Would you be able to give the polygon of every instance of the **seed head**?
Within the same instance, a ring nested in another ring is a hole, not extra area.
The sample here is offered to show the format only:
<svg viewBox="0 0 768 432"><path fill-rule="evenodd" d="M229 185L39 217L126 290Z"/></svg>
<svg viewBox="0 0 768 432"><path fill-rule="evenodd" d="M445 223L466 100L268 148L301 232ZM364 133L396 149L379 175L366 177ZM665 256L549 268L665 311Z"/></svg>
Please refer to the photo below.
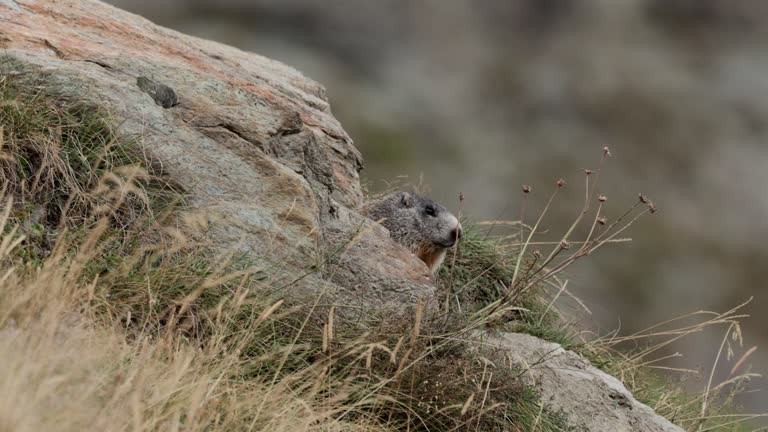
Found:
<svg viewBox="0 0 768 432"><path fill-rule="evenodd" d="M608 146L604 146L603 148L603 152L605 157L611 157L611 152Z"/></svg>
<svg viewBox="0 0 768 432"><path fill-rule="evenodd" d="M592 174L594 172L590 169L584 169L585 174L588 176Z"/></svg>
<svg viewBox="0 0 768 432"><path fill-rule="evenodd" d="M459 201L462 202L464 201L464 195L465 194L461 193L459 195Z"/></svg>
<svg viewBox="0 0 768 432"><path fill-rule="evenodd" d="M533 255L535 258L539 259L543 257L540 251L538 250L534 250Z"/></svg>
<svg viewBox="0 0 768 432"><path fill-rule="evenodd" d="M599 195L598 196L598 201L603 202L607 201L607 199L606 195L601 194Z"/></svg>
<svg viewBox="0 0 768 432"><path fill-rule="evenodd" d="M561 177L556 183L557 187L559 188L563 188L566 184L565 179L564 181Z"/></svg>
<svg viewBox="0 0 768 432"><path fill-rule="evenodd" d="M651 213L653 214L657 212L657 208L655 204L652 201L648 203L648 207Z"/></svg>
<svg viewBox="0 0 768 432"><path fill-rule="evenodd" d="M522 188L523 193L527 194L531 192L531 190L532 190L530 186L526 184L527 185L523 185Z"/></svg>
<svg viewBox="0 0 768 432"><path fill-rule="evenodd" d="M567 240L562 240L560 243L560 247L565 250L570 249L571 245Z"/></svg>
<svg viewBox="0 0 768 432"><path fill-rule="evenodd" d="M648 198L644 195L641 192L639 195L639 199L641 203L646 204L647 204L650 202Z"/></svg>
<svg viewBox="0 0 768 432"><path fill-rule="evenodd" d="M604 216L600 216L597 218L597 222L601 225L605 225L607 222L607 218Z"/></svg>

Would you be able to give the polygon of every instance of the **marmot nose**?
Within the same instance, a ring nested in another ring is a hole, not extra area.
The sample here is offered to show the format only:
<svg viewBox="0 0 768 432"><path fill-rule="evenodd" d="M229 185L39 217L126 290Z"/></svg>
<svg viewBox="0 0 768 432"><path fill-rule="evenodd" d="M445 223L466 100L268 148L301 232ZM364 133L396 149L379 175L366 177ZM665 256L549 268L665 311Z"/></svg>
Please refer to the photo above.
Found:
<svg viewBox="0 0 768 432"><path fill-rule="evenodd" d="M460 226L458 226L458 227L452 230L450 234L451 235L451 239L457 241L461 239L462 237L462 230Z"/></svg>

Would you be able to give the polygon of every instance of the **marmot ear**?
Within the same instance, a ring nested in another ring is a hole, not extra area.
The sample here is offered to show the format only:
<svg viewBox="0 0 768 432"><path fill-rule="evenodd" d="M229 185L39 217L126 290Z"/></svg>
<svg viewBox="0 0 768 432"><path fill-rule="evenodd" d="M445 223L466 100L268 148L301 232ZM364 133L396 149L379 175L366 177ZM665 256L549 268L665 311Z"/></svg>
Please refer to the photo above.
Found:
<svg viewBox="0 0 768 432"><path fill-rule="evenodd" d="M413 200L411 194L407 192L400 192L400 201L403 206L407 208L409 208L413 206Z"/></svg>

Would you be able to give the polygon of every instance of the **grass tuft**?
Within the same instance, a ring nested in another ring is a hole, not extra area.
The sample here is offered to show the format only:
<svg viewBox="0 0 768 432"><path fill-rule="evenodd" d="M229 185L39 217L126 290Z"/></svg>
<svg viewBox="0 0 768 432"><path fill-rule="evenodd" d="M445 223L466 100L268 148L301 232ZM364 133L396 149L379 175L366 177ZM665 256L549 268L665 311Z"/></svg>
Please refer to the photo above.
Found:
<svg viewBox="0 0 768 432"><path fill-rule="evenodd" d="M608 244L630 241L620 236L641 217L659 211L653 202L643 194L616 219L608 220L603 214L607 198L598 191L599 177L611 152L605 148L597 170L585 170L585 197L583 207L559 241L541 241L540 225L556 198L566 186L565 180L559 179L543 210L531 226L525 223L525 207L532 193L530 185L522 186L520 221L461 222L466 235L437 277L445 298L445 313L455 321L459 316L465 320L465 325L496 328L503 331L522 332L556 343L581 354L597 367L620 379L638 400L651 406L656 412L691 431L734 431L750 430L748 421L768 414L739 414L734 399L748 381L758 376L749 372L746 361L755 347L732 359L742 347L739 320L748 317L741 312L746 303L724 313L703 311L676 318L633 335L623 336L612 334L588 338L583 330L574 326L573 322L582 321L589 308L568 290L568 281L561 276L574 263ZM664 365L679 354L664 357L659 353L672 342L706 331L721 330L725 332L714 365L704 374ZM713 381L717 365L726 361L726 357L735 361L731 373L719 383ZM709 378L704 391L692 392L685 382L698 375ZM504 235L492 235L493 228L505 227ZM572 240L576 233L583 233L583 240ZM560 311L567 304L567 312Z"/></svg>
<svg viewBox="0 0 768 432"><path fill-rule="evenodd" d="M214 254L206 241L207 220L185 208L183 191L141 152L137 142L115 133L110 118L98 108L54 94L47 84L49 76L33 71L22 71L18 63L0 58L0 416L3 428L19 431L60 430L428 431L427 430L570 431L566 415L550 409L520 377L522 372L481 357L466 339L478 328L495 327L551 339L586 354L595 363L620 377L662 413L700 430L735 419L721 416L722 397L728 385L712 383L706 395L687 400L645 376L651 352L644 353L621 348L632 339L607 338L584 341L565 324L555 300L568 295L567 282L559 278L568 265L616 239L641 214L651 210L644 197L621 218L606 224L599 210L604 200L589 198L596 190L589 187L584 210L546 257L534 243L539 223L514 225L516 233L505 237L491 236L487 225L466 226L466 238L438 277L446 300L442 316L427 316L423 307L417 307L411 320L369 322L364 327L342 320L320 292L311 305L292 304L277 291L291 289L272 273L287 270L254 265L262 257L227 257ZM690 333L712 325L729 325L729 335L737 331L738 311L708 316L674 334ZM589 235L581 243L570 238L582 220L590 221ZM654 330L634 336L646 340L660 335ZM588 214L595 200L600 203L596 214ZM552 198L566 185L558 181Z"/></svg>

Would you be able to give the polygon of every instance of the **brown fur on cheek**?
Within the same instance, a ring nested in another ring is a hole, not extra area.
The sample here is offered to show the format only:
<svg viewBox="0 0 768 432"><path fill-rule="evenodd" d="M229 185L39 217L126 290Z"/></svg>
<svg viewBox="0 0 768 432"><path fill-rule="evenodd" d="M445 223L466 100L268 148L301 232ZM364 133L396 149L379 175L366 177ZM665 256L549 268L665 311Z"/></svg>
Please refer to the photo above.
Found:
<svg viewBox="0 0 768 432"><path fill-rule="evenodd" d="M434 274L445 258L447 249L438 247L431 245L423 245L418 248L415 254L427 265L431 273Z"/></svg>

